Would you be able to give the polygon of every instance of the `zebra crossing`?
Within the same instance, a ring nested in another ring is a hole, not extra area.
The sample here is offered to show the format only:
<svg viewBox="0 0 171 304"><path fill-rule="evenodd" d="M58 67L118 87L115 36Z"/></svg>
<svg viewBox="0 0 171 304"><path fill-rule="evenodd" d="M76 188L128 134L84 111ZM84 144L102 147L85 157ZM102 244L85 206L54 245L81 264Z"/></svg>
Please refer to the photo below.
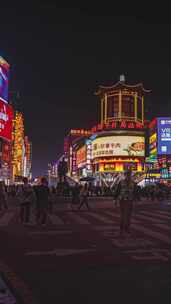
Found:
<svg viewBox="0 0 171 304"><path fill-rule="evenodd" d="M131 226L132 234L122 239L119 236L119 227L120 217L119 210L114 208L105 209L81 210L82 211L74 210L56 211L52 214L48 214L48 221L46 226L36 225L36 219L34 209L31 215L31 225L24 226L20 223L18 210L12 210L0 214L0 227L8 230L8 226L13 228L9 231L15 232L15 225L24 229L16 229L16 231L22 231L22 235L24 242L28 243L30 247L26 249L25 256L27 258L40 255L45 256L51 255L54 256L67 256L66 252L68 247L68 256L72 252L85 255L90 255L90 253L103 256L106 253L114 258L113 254L116 248L122 251L124 256L127 255L135 261L156 260L166 261L171 260L171 239L170 235L171 229L171 212L160 209L149 209L134 211L132 218L132 222ZM26 254L32 251L32 254ZM57 243L58 247L54 247Z"/></svg>
<svg viewBox="0 0 171 304"><path fill-rule="evenodd" d="M82 211L73 211L69 210L69 211L56 212L52 214L48 214L48 223L55 226L76 225L87 225L92 226L103 225L101 226L118 224L120 217L119 211L115 209L107 209L105 210L95 209L91 211L84 210ZM163 227L162 224L170 222L171 224L171 212L167 211L155 210L154 211L150 210L142 210L136 213L133 213L132 220L133 225L138 225L146 224L157 225ZM6 227L12 225L20 224L18 210L13 209L6 212L0 215L0 227ZM31 214L30 221L33 224L37 224L34 210Z"/></svg>

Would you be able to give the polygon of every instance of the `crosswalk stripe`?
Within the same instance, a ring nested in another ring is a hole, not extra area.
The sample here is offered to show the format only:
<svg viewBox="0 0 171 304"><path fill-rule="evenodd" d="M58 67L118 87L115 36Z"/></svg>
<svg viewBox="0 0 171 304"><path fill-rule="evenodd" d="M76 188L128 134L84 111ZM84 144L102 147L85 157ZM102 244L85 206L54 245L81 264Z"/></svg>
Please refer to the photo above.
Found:
<svg viewBox="0 0 171 304"><path fill-rule="evenodd" d="M163 211L157 211L159 210L155 211L155 213L163 215L170 216L171 218L171 212Z"/></svg>
<svg viewBox="0 0 171 304"><path fill-rule="evenodd" d="M11 220L13 218L14 214L13 212L8 212L4 214L0 219L0 226L7 226Z"/></svg>
<svg viewBox="0 0 171 304"><path fill-rule="evenodd" d="M86 212L86 214L93 218L102 222L106 224L112 224L115 222L111 220L104 216L91 212Z"/></svg>
<svg viewBox="0 0 171 304"><path fill-rule="evenodd" d="M57 236L61 235L65 235L72 234L72 231L70 230L63 230L65 231L59 230L51 230L49 231L38 231L30 232L27 234L32 235L59 235Z"/></svg>
<svg viewBox="0 0 171 304"><path fill-rule="evenodd" d="M166 224L156 224L155 226L162 229L171 230L171 226L170 226Z"/></svg>
<svg viewBox="0 0 171 304"><path fill-rule="evenodd" d="M152 217L139 214L135 214L135 218L138 219L145 220L149 220L149 221L154 223L158 222L160 223L163 221L160 219L155 218L157 219L155 219Z"/></svg>
<svg viewBox="0 0 171 304"><path fill-rule="evenodd" d="M164 242L168 244L171 244L171 238L159 232L153 231L152 230L145 227L139 225L133 224L132 227L139 232L141 232L145 234L149 237L149 236L160 241Z"/></svg>
<svg viewBox="0 0 171 304"><path fill-rule="evenodd" d="M105 211L105 215L106 214L113 217L115 219L116 217L119 221L120 218L120 215L115 213L111 211ZM139 221L134 219L133 217L131 220L131 222L136 224L137 223L138 225Z"/></svg>
<svg viewBox="0 0 171 304"><path fill-rule="evenodd" d="M69 214L69 217L75 221L77 223L83 225L90 225L90 222L86 219L82 217L77 213L76 214L72 212Z"/></svg>
<svg viewBox="0 0 171 304"><path fill-rule="evenodd" d="M58 216L49 214L49 216L50 220L53 225L64 225L64 221Z"/></svg>
<svg viewBox="0 0 171 304"><path fill-rule="evenodd" d="M166 215L154 213L146 211L145 211L141 212L141 213L155 217L155 216L159 217L163 219L166 219L171 220L171 215L170 217Z"/></svg>

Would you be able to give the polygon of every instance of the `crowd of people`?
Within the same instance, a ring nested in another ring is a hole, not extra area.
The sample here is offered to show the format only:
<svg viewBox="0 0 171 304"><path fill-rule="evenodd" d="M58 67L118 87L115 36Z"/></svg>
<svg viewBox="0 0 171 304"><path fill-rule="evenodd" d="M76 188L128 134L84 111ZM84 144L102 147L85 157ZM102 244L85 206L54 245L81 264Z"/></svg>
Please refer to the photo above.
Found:
<svg viewBox="0 0 171 304"><path fill-rule="evenodd" d="M136 196L137 200L142 200L140 199L144 198L148 200L159 200L168 199L170 195L170 191L171 187L166 184L158 183L154 184L148 184L144 187L142 187L138 185L136 185ZM98 185L94 185L92 182L88 182L83 185L86 185L87 191L89 197L94 196L105 196L114 197L117 191L117 186L118 182L111 187L103 185L103 186ZM70 186L68 182L66 180L65 182L57 184L57 187L52 187L51 190L56 196L65 196L72 197L75 191L74 187L78 190L77 188L82 188L81 184L76 183L75 186Z"/></svg>
<svg viewBox="0 0 171 304"><path fill-rule="evenodd" d="M81 184L77 183L73 186L70 186L66 181L58 183L56 187L49 187L46 177L42 177L39 184L31 186L29 183L27 178L23 178L23 185L13 185L7 186L2 182L0 182L0 211L6 211L12 205L19 205L19 214L20 222L27 225L30 221L31 210L34 203L35 207L36 224L45 225L47 222L47 214L53 212L53 206L59 201L61 196L70 196L71 208L74 206L79 210L85 205L88 210L91 210L88 201L88 197L95 196L111 196L114 202L114 206L120 206L120 228L121 232L129 232L130 221L133 207L133 203L139 202L143 199L151 201L157 200L158 202L170 198L170 187L164 184L150 184L142 188L134 182L131 176L131 171L125 172L125 177L111 188L97 186L93 186L92 183L87 183Z"/></svg>

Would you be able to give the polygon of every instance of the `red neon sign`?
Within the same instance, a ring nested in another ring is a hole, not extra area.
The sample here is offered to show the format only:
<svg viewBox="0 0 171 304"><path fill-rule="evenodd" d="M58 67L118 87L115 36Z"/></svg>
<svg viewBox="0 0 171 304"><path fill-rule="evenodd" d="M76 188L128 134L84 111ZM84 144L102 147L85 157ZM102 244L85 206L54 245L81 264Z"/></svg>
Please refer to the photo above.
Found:
<svg viewBox="0 0 171 304"><path fill-rule="evenodd" d="M0 137L4 138L10 141L12 140L12 129L13 111L13 107L8 104L7 104L0 99Z"/></svg>
<svg viewBox="0 0 171 304"><path fill-rule="evenodd" d="M143 129L144 125L138 122L127 122L124 120L123 120L119 122L115 121L113 121L109 123L105 124L98 124L98 125L91 128L92 133L96 133L94 132L99 131L105 129Z"/></svg>

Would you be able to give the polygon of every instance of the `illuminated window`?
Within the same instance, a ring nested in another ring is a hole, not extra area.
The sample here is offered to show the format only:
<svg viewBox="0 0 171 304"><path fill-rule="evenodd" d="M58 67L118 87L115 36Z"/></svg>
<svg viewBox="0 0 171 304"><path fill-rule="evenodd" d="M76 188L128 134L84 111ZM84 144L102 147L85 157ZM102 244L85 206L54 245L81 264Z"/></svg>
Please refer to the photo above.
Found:
<svg viewBox="0 0 171 304"><path fill-rule="evenodd" d="M123 95L122 98L122 116L127 117L134 117L134 98L133 96L129 96Z"/></svg>
<svg viewBox="0 0 171 304"><path fill-rule="evenodd" d="M107 116L110 117L118 117L119 115L119 96L118 95L109 97L108 96L107 112Z"/></svg>

